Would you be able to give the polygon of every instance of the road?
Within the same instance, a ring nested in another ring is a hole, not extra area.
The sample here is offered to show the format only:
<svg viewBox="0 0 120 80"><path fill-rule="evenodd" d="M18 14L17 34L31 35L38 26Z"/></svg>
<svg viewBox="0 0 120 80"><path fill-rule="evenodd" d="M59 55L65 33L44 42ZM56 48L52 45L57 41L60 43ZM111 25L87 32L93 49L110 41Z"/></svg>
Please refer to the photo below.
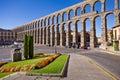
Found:
<svg viewBox="0 0 120 80"><path fill-rule="evenodd" d="M87 52L80 55L84 55L90 58L96 62L108 71L113 74L117 77L119 78L119 80L120 80L120 60L120 56L112 55L113 54L108 54L104 52L96 51L91 51Z"/></svg>
<svg viewBox="0 0 120 80"><path fill-rule="evenodd" d="M113 55L103 52L96 50L98 51L94 50L86 50L78 49L70 48L60 47L56 47L56 51L59 53L69 53L67 54L72 53L83 55L84 55L90 58L99 64L111 73L118 77L120 80L120 56L117 56ZM35 53L43 52L44 53L55 53L55 47L40 46L36 46L35 48L34 46ZM3 59L10 58L10 51L13 49L11 48L0 48L0 58L5 58Z"/></svg>
<svg viewBox="0 0 120 80"><path fill-rule="evenodd" d="M0 60L3 59L9 59L10 57L11 50L14 48L6 47L8 48L0 48Z"/></svg>

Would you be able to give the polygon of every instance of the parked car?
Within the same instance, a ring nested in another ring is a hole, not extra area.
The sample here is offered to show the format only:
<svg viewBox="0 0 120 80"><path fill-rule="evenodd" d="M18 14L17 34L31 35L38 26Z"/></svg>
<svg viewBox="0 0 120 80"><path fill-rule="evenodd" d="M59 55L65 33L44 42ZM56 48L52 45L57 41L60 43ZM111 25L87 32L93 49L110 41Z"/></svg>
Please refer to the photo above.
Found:
<svg viewBox="0 0 120 80"><path fill-rule="evenodd" d="M25 45L21 42L13 42L15 43L10 46L13 48L18 48L19 47L20 48L24 46Z"/></svg>
<svg viewBox="0 0 120 80"><path fill-rule="evenodd" d="M12 48L18 48L18 45L17 44L13 44L9 46Z"/></svg>

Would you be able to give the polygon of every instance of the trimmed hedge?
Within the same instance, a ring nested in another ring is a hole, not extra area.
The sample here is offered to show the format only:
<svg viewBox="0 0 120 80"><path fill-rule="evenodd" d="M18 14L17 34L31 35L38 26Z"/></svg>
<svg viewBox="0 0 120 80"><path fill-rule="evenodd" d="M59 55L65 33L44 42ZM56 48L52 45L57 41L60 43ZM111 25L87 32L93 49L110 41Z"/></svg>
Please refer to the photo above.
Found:
<svg viewBox="0 0 120 80"><path fill-rule="evenodd" d="M115 51L119 51L118 43L114 42L113 44L114 48Z"/></svg>
<svg viewBox="0 0 120 80"><path fill-rule="evenodd" d="M24 58L26 59L30 58L31 60L33 58L34 50L34 49L33 36L28 35L30 36L24 35Z"/></svg>
<svg viewBox="0 0 120 80"><path fill-rule="evenodd" d="M32 59L33 57L33 52L34 54L33 50L34 51L33 47L34 49L33 44L34 46L33 41L33 36L28 36L28 43L29 51L28 49L29 53L29 58Z"/></svg>
<svg viewBox="0 0 120 80"><path fill-rule="evenodd" d="M27 35L24 35L24 58L27 59L28 59L28 39Z"/></svg>

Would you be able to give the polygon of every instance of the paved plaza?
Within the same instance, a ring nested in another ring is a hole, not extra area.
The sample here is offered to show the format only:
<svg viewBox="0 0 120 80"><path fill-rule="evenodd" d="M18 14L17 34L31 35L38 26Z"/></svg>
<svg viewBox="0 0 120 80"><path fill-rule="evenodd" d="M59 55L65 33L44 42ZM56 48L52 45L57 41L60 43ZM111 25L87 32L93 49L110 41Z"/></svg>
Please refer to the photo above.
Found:
<svg viewBox="0 0 120 80"><path fill-rule="evenodd" d="M48 77L44 76L27 76L24 74L18 74L11 76L9 76L6 78L2 80L114 80L111 78L112 77L106 74L95 66L96 65L91 64L88 59L87 59L83 56L76 54L70 54L70 59L68 68L67 77L61 77L63 78L59 77L52 77L46 76Z"/></svg>

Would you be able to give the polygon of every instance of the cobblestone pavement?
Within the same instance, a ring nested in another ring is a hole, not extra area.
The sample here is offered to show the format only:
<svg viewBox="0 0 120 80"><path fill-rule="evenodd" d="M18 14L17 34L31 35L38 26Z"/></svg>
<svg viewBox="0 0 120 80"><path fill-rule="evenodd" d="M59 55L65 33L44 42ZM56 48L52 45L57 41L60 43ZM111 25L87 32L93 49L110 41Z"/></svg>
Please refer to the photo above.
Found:
<svg viewBox="0 0 120 80"><path fill-rule="evenodd" d="M106 72L104 72L99 69L88 60L82 56L81 55L77 55L81 53L85 55L86 56L88 54L89 55L91 53L96 52L93 50L85 50L72 48L58 47L54 48L56 47L39 46L40 45L34 47L35 53L41 52L46 53L55 53L55 49L58 53L65 53L70 54L70 59L68 69L67 77L62 78L60 77L54 77L38 76L27 76L24 74L15 74L12 76L10 76L4 79L5 80L113 80L115 79L110 79L112 78L104 73ZM0 58L6 58L4 59L10 58L10 53L13 48L8 47L6 48L0 48ZM90 56L87 56L87 58L88 57ZM86 54L84 54L85 52ZM97 53L96 55L98 55ZM95 59L94 61L96 61ZM22 50L23 52L23 49ZM98 52L99 54L99 51Z"/></svg>

